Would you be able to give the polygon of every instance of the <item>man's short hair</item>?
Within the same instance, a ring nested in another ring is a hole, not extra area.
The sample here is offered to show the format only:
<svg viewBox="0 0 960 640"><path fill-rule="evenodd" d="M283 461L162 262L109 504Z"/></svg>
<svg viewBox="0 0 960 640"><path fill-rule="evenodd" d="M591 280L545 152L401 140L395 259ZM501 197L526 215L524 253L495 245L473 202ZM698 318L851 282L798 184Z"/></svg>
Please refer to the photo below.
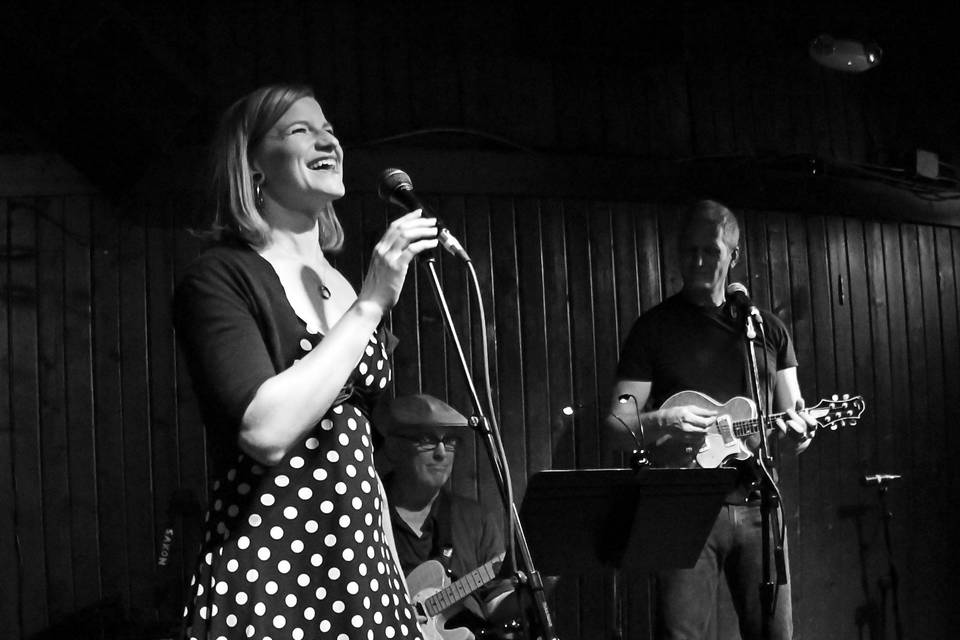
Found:
<svg viewBox="0 0 960 640"><path fill-rule="evenodd" d="M686 234L690 228L695 225L703 223L721 227L722 235L725 242L731 250L739 246L740 229L737 219L730 209L718 201L708 199L704 199L693 203L686 208L682 216L682 222L680 230L680 237Z"/></svg>

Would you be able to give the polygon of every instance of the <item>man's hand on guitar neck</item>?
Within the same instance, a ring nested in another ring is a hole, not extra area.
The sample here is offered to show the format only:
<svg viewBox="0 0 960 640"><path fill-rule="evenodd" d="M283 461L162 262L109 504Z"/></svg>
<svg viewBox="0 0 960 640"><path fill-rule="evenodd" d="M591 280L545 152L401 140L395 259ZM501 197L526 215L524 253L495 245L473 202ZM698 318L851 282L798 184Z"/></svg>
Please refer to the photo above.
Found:
<svg viewBox="0 0 960 640"><path fill-rule="evenodd" d="M794 408L789 408L785 411L787 419L777 418L774 423L784 437L784 442L797 453L802 453L810 445L815 434L818 423L805 409L805 401L801 398L797 398Z"/></svg>

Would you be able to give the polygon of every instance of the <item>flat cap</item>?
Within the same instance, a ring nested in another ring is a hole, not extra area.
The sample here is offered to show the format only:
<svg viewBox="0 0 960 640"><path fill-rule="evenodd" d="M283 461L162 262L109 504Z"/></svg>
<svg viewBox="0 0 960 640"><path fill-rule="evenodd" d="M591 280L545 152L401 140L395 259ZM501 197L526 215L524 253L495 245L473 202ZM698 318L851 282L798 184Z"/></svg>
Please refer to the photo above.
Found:
<svg viewBox="0 0 960 640"><path fill-rule="evenodd" d="M468 427L468 419L446 403L428 394L416 394L396 397L377 406L374 416L375 426L383 435L387 435L429 427Z"/></svg>

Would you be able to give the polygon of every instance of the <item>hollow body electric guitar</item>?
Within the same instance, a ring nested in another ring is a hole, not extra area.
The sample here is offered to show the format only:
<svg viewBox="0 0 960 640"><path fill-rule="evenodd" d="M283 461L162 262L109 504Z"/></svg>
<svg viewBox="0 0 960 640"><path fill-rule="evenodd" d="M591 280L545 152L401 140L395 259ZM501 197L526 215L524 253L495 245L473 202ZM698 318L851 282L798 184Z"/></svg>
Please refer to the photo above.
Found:
<svg viewBox="0 0 960 640"><path fill-rule="evenodd" d="M452 583L443 565L436 560L428 560L415 567L406 578L411 598L419 616L427 621L420 624L424 640L465 640L474 636L466 627L445 628L446 622L461 609L457 605L463 600L494 579L502 563L501 559L497 558L470 572Z"/></svg>
<svg viewBox="0 0 960 640"><path fill-rule="evenodd" d="M645 433L648 454L654 466L680 468L699 467L709 469L716 468L730 459L745 460L753 455L744 442L744 438L761 433L761 429L755 403L749 398L737 396L722 404L703 394L695 391L682 391L671 396L662 404L661 409L692 405L718 412L713 423L707 428L705 437L700 434L681 434L672 430L666 430L655 433ZM833 431L842 426L855 426L866 407L861 396L850 397L846 395L839 397L835 395L830 399L822 399L817 405L805 409L818 423L818 431L826 427ZM786 413L777 413L767 417L771 425L776 418L786 417Z"/></svg>

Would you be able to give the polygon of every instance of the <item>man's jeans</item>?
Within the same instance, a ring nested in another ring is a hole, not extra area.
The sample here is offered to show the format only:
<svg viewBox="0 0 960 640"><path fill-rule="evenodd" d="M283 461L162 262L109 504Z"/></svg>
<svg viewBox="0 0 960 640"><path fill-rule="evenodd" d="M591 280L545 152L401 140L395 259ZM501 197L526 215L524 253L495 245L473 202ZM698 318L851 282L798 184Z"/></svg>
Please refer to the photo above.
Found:
<svg viewBox="0 0 960 640"><path fill-rule="evenodd" d="M657 572L658 619L658 638L674 640L694 640L705 638L711 619L716 610L717 593L721 576L726 578L738 616L741 633L744 640L761 639L761 609L759 595L762 567L761 509L752 504L746 505L726 505L722 507L695 566L690 569ZM776 611L771 623L770 638L777 640L791 640L793 631L789 583L776 588ZM776 568L771 556L771 580L776 582ZM776 519L771 518L771 526L775 526Z"/></svg>

